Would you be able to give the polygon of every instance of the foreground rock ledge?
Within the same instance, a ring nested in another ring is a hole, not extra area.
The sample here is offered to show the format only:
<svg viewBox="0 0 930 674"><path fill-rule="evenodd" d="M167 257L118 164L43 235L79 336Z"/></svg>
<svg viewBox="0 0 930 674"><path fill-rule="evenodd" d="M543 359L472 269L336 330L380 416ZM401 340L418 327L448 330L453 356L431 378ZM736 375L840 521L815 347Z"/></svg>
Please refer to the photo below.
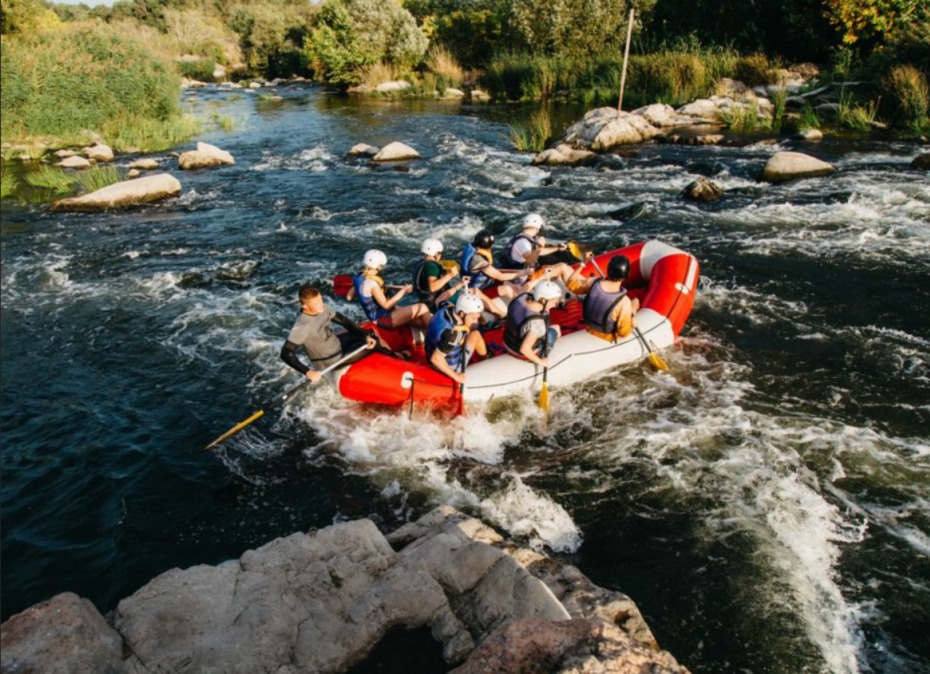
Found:
<svg viewBox="0 0 930 674"><path fill-rule="evenodd" d="M369 519L340 524L309 534L298 533L271 542L223 564L167 571L118 604L110 628L89 602L65 593L14 616L2 625L2 671L247 672L340 672L363 660L389 629L429 627L447 662L461 674L484 672L687 672L668 652L660 651L635 604L626 595L595 586L579 570L503 540L493 529L448 507L442 507L384 537Z"/></svg>
<svg viewBox="0 0 930 674"><path fill-rule="evenodd" d="M92 212L125 207L146 203L178 195L182 189L178 180L168 173L157 174L119 182L100 189L88 194L59 200L53 203L52 211L75 211Z"/></svg>

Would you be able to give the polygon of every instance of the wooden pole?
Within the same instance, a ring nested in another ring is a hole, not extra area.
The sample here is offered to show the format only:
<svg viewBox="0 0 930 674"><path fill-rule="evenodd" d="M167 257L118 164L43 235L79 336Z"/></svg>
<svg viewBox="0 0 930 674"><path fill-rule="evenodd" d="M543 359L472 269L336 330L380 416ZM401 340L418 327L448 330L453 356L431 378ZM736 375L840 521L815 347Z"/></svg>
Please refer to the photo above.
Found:
<svg viewBox="0 0 930 674"><path fill-rule="evenodd" d="M632 30L634 17L634 10L631 6L629 17L628 28L622 70L621 80L618 103L618 113L622 111L622 105L624 92L625 82Z"/></svg>

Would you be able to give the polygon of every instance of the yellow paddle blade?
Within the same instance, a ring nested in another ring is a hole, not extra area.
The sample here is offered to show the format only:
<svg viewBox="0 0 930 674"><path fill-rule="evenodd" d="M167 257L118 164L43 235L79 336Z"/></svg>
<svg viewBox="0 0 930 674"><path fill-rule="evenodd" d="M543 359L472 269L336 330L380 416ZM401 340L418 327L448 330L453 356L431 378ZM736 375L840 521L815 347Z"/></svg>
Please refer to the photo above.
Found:
<svg viewBox="0 0 930 674"><path fill-rule="evenodd" d="M578 243L574 241L570 241L568 244L568 249L571 255L578 260L584 260L584 252L581 247Z"/></svg>
<svg viewBox="0 0 930 674"><path fill-rule="evenodd" d="M446 272L448 272L455 268L459 266L457 261L453 260L440 260L440 264Z"/></svg>
<svg viewBox="0 0 930 674"><path fill-rule="evenodd" d="M670 369L668 365L656 352L651 351L648 358L653 367L659 370L666 371Z"/></svg>
<svg viewBox="0 0 930 674"><path fill-rule="evenodd" d="M544 382L538 398L538 406L544 411L548 414L549 408L549 399L547 383Z"/></svg>
<svg viewBox="0 0 930 674"><path fill-rule="evenodd" d="M205 450L209 450L223 441L241 430L264 414L264 410L260 410L255 413L243 421L239 423L213 441L205 447Z"/></svg>

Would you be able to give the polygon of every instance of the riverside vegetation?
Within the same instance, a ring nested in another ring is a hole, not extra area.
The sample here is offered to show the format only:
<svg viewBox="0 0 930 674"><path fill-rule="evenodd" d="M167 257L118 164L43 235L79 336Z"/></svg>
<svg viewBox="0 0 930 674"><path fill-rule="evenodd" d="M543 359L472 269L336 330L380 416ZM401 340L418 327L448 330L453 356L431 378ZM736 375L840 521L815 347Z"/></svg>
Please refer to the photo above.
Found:
<svg viewBox="0 0 930 674"><path fill-rule="evenodd" d="M179 99L181 77L209 80L305 76L344 90L351 88L385 96L461 96L481 88L494 100L512 102L572 100L587 106L616 103L622 71L621 49L629 8L638 10L624 102L626 108L656 102L678 105L712 93L724 76L752 85L779 84L787 64L805 60L820 63L820 79L809 86L855 79L858 85L844 89L829 121L808 105L791 118L796 129L825 127L836 133L868 132L886 126L902 137L920 136L928 131L928 76L930 72L930 10L920 0L876 0L863 7L853 0L792 0L756 9L743 3L702 0L567 0L556 5L542 0L333 0L312 5L298 0L122 0L109 7L45 3L41 0L2 0L2 134L4 155L39 159L47 150L103 140L119 150L155 151L175 146L197 134L203 122L182 114ZM554 135L549 115L542 111L511 131L517 149L541 149ZM732 128L748 134L761 130L755 114L728 120ZM779 132L783 128L784 99L774 95L775 113L766 131ZM4 177L5 196L14 180Z"/></svg>

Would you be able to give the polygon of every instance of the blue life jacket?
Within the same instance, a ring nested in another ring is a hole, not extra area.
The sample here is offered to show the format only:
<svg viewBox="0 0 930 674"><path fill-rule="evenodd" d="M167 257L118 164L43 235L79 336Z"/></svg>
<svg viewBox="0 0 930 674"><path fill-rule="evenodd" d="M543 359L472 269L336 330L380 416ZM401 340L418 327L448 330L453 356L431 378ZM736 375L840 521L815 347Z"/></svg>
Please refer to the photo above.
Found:
<svg viewBox="0 0 930 674"><path fill-rule="evenodd" d="M526 263L518 261L513 257L513 246L521 239L528 241L531 245L531 247L535 249L537 245L537 237L531 237L521 232L510 239L505 250L504 258L505 268L518 269L524 267Z"/></svg>
<svg viewBox="0 0 930 674"><path fill-rule="evenodd" d="M515 355L519 355L524 336L524 328L530 321L539 320L544 322L548 333L550 319L548 314L535 312L528 307L527 302L530 293L523 293L512 300L509 304L503 336L504 345ZM539 348L546 336L542 335L532 347L539 352Z"/></svg>
<svg viewBox="0 0 930 674"><path fill-rule="evenodd" d="M490 265L494 262L488 257L480 252L472 243L467 243L464 249L461 258L461 265L462 273L471 277L470 288L483 289L488 287L495 282L482 271L472 271L470 265L476 255L479 255L487 260Z"/></svg>
<svg viewBox="0 0 930 674"><path fill-rule="evenodd" d="M353 276L353 284L356 296L367 317L370 321L375 322L384 316L391 312L383 308L379 305L371 295L366 296L362 292L362 287L368 278L363 272ZM375 276L374 279L380 282L380 277Z"/></svg>
<svg viewBox="0 0 930 674"><path fill-rule="evenodd" d="M610 335L615 334L617 329L617 321L611 318L612 312L627 294L626 288L622 288L617 292L607 292L601 288L602 279L598 279L591 287L584 301L583 308L583 318L585 325L593 330Z"/></svg>
<svg viewBox="0 0 930 674"><path fill-rule="evenodd" d="M449 344L447 333L451 332L452 340L452 348L449 352L444 354L447 363L455 372L462 372L464 368L465 342L467 332L459 329L454 317L454 307L445 303L440 310L434 315L429 324L427 332L425 348L427 358L431 359L433 353L441 344L445 345Z"/></svg>

